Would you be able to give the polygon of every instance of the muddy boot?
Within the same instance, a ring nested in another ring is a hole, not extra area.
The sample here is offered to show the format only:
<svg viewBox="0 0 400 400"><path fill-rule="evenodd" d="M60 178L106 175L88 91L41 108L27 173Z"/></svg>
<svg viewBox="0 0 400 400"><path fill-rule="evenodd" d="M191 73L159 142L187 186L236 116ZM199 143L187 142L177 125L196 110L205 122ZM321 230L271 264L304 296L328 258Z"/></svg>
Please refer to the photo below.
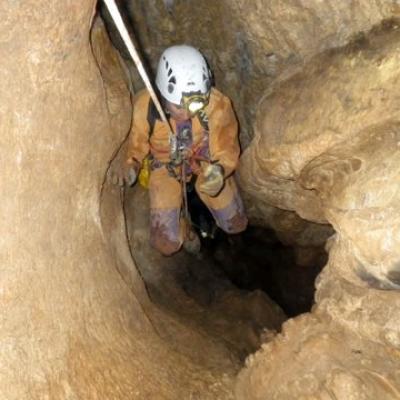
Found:
<svg viewBox="0 0 400 400"><path fill-rule="evenodd" d="M201 243L198 235L193 230L189 230L191 231L187 234L185 239L183 243L183 247L184 251L190 254L194 254L196 255L200 253L201 247Z"/></svg>

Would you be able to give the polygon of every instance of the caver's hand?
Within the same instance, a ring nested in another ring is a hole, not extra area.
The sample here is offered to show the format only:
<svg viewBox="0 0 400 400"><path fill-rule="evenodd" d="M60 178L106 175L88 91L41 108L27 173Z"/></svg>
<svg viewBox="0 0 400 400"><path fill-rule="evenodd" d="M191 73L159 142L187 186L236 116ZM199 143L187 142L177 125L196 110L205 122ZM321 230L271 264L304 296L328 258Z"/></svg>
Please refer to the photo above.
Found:
<svg viewBox="0 0 400 400"><path fill-rule="evenodd" d="M123 177L124 181L128 186L132 186L136 182L138 174L137 173L136 168L132 165L126 164L123 168Z"/></svg>
<svg viewBox="0 0 400 400"><path fill-rule="evenodd" d="M223 167L219 164L214 164L210 163L203 167L198 179L199 179L198 187L199 191L208 195L214 197L219 194L223 187L224 183L224 171Z"/></svg>
<svg viewBox="0 0 400 400"><path fill-rule="evenodd" d="M132 186L136 182L138 174L137 170L138 170L137 164L129 161L125 161L121 163L116 162L113 164L117 164L115 166L111 165L108 174L108 176L112 184L122 186L126 183L128 186Z"/></svg>

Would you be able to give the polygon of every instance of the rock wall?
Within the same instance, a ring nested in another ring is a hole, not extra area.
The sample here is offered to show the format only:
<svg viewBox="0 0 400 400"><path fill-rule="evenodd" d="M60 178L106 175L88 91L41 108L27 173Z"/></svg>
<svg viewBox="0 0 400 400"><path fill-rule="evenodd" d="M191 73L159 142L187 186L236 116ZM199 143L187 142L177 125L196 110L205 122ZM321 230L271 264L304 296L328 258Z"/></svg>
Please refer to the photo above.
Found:
<svg viewBox="0 0 400 400"><path fill-rule="evenodd" d="M114 195L104 182L106 170L115 150L126 136L130 121L130 102L116 55L112 53L105 37L95 31L94 36L109 47L102 51L92 46L98 58L96 63L88 37L96 2L91 1L47 3L28 0L23 2L2 2L0 6L3 28L0 33L0 93L1 143L0 152L3 168L1 173L0 282L0 398L9 400L38 399L144 399L209 398L232 398L228 388L229 372L224 381L220 370L199 364L175 351L159 338L147 314L151 305L128 252L119 197ZM131 282L127 281L124 272L129 268Z"/></svg>
<svg viewBox="0 0 400 400"><path fill-rule="evenodd" d="M275 81L293 73L293 69L302 67L309 58L327 49L344 45L354 36L369 30L372 26L396 15L400 10L399 5L391 0L356 1L312 0L248 0L192 1L178 0L167 2L160 0L120 0L119 4L126 9L128 18L133 22L134 30L145 56L153 70L163 49L167 46L178 43L190 43L200 48L207 56L214 72L217 85L233 99L241 124L241 137L243 146L247 146L253 136L253 126L258 103L263 94Z"/></svg>
<svg viewBox="0 0 400 400"><path fill-rule="evenodd" d="M331 222L338 232L337 210L364 208L375 193L384 206L388 200L384 194L389 188L388 182L396 177L396 169L386 168L387 160L381 167L381 173L373 181L375 186L367 186L364 172L375 157L380 156L378 150L386 139L377 133L384 135L387 129L392 130L397 118L397 92L398 88L396 23L338 51L328 53L313 59L302 72L280 85L278 90L261 101L254 142L241 158L240 179L241 186L249 200L249 214L267 224L271 223L271 206L295 212L304 219L317 222ZM397 144L395 139L387 147L396 153ZM374 171L378 171L380 167L375 165ZM381 157L383 163L386 149ZM286 118L281 117L284 109Z"/></svg>
<svg viewBox="0 0 400 400"><path fill-rule="evenodd" d="M384 26L345 48L316 57L298 74L276 88L275 92L265 97L260 105L254 140L242 159L241 174L242 186L257 208L257 218L269 222L271 205L294 211L304 218L314 221L329 221L337 233L328 241L329 261L317 282L316 304L311 313L285 323L283 333L248 360L248 367L240 374L237 394L239 399L291 399L295 398L338 399L396 399L400 393L399 361L397 355L400 343L399 306L400 213L398 205L400 198L400 136L397 100L400 81L399 33L397 22ZM285 118L280 117L285 109Z"/></svg>
<svg viewBox="0 0 400 400"><path fill-rule="evenodd" d="M178 43L189 43L200 48L207 57L214 72L216 85L232 98L241 126L240 138L243 149L248 146L263 116L257 117L256 112L272 115L266 108L263 98L270 94L291 76L301 72L304 66L310 67L309 60L317 54L347 44L351 39L360 38L374 26L399 14L400 6L391 0L342 2L313 0L308 2L293 0L275 1L249 0L188 2L183 0L168 2L160 0L119 0L120 7L125 13L126 20L132 23L134 33L150 71L155 71L158 58L165 47ZM293 193L292 202L311 204L316 201L309 191L296 192L292 191L293 181L274 178L277 182L272 194L264 198L265 188L260 189L256 202L246 196L246 205L253 225L261 225L273 228L284 243L295 247L300 259L300 253L314 253L316 258L326 240L334 232L322 215L317 215L318 205L312 206L316 210L312 216L286 211L294 209L286 204L288 193ZM279 107L274 108L273 115L283 121L290 120L289 112L290 104L282 102ZM266 172L249 170L246 165L243 180L255 182L254 177ZM137 88L141 84L134 67L131 63L129 69ZM113 34L114 42L122 51L124 47L118 40L118 35ZM305 222L305 218L318 224ZM305 105L304 112L309 113Z"/></svg>
<svg viewBox="0 0 400 400"><path fill-rule="evenodd" d="M176 343L177 350L188 354L202 363L226 353L226 360L242 361L250 354L259 349L263 337L272 337L281 327L287 317L278 305L274 303L267 294L260 290L241 290L232 283L215 260L213 254L203 241L201 253L195 255L182 251L171 257L164 257L150 246L150 215L149 192L138 184L125 192L125 212L131 250L152 301L162 312L172 316L159 330L171 338L170 343ZM235 259L227 261L233 266L238 264L240 257L229 254L230 250L223 248L225 255L231 255ZM184 325L184 336L177 328L179 324ZM208 352L199 352L199 348L207 347ZM232 369L232 365L227 364L227 368Z"/></svg>
<svg viewBox="0 0 400 400"><path fill-rule="evenodd" d="M339 3L315 1L305 4L296 2L212 2L205 4L179 1L168 2L169 18L151 20L158 27L142 37L142 45L152 60L156 53L145 42L160 35L159 49L167 42L189 40L200 47L206 47L221 87L236 100L244 127L253 117L251 111L271 79L294 74L286 67L307 62L303 72L284 83L277 83L261 103L254 143L243 159L242 177L248 200L258 206L260 222L268 222L268 203L299 214L307 220L332 223L337 233L330 241L330 261L318 281L317 302L312 313L287 322L281 335L250 357L237 382L237 399L347 399L351 398L390 399L399 398L399 247L399 158L400 128L395 105L399 82L399 61L397 24L368 36L368 41L312 60L314 53L346 42L350 36L399 11L394 1ZM130 127L130 102L116 54L112 53L101 26L94 26L92 47L88 38L95 6L93 1L46 3L30 1L0 3L3 27L0 33L1 76L0 127L2 166L0 280L0 399L174 399L179 398L230 399L234 365L226 358L230 355L215 345L212 360L180 353L157 333L160 326L151 319L155 312L129 253L119 193L105 182L106 169ZM164 2L137 2L148 16L165 13ZM202 353L207 340L191 343ZM239 22L244 12L251 23ZM270 18L258 18L261 12Z"/></svg>
<svg viewBox="0 0 400 400"><path fill-rule="evenodd" d="M399 236L398 189L399 173L398 144L399 140L396 95L398 88L398 36L396 23L387 23L370 34L364 35L372 26L396 15L399 11L396 2L325 2L308 2L306 7L298 2L248 2L240 7L240 2L214 2L207 5L176 1L163 8L164 2L129 2L141 44L153 67L162 48L172 43L189 41L204 50L213 64L218 85L234 99L242 124L242 141L248 145L254 112L259 101L253 141L243 157L239 176L253 223L275 227L283 242L304 246L320 246L332 232L327 223L332 224L337 234L328 241L329 262L317 283L316 304L312 312L285 323L282 333L247 360L247 366L239 375L236 393L238 399L347 399L351 398L394 399L399 397L400 385L397 354L399 346L398 284ZM352 44L339 50L328 50L347 43L352 38Z"/></svg>

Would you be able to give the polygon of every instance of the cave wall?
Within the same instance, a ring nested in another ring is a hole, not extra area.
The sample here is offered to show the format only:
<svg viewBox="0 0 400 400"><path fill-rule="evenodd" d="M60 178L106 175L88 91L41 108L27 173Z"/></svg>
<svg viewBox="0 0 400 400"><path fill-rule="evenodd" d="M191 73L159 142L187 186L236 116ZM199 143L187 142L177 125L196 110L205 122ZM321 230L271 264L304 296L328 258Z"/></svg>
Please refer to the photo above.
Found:
<svg viewBox="0 0 400 400"><path fill-rule="evenodd" d="M399 177L398 124L396 105L398 82L398 35L396 22L388 22L370 32L371 27L399 13L394 2L308 2L305 8L303 3L288 2L271 5L257 2L258 8L247 2L246 9L240 7L240 17L232 11L232 3L192 4L177 1L169 3L169 10L164 9L164 2L137 2L129 3L141 44L153 67L162 48L174 42L189 41L204 49L215 69L217 84L235 100L242 124L242 142L247 145L252 135L248 129L257 109L253 141L243 155L239 176L252 222L274 227L285 243L305 246L322 244L333 232L327 224L332 224L337 233L328 240L329 262L317 282L316 304L311 312L286 323L281 334L264 344L259 352L249 358L237 381L236 393L237 399L347 399L351 398L380 399L398 399L400 389L398 353L399 344L398 281L399 239L398 186ZM207 24L203 21L225 21L220 24ZM261 63L260 70L252 69L257 62ZM335 50L351 39L351 44ZM267 13L272 19L259 18ZM198 15L205 16L198 25ZM201 8L202 14L196 13L196 7ZM238 35L231 35L232 26Z"/></svg>
<svg viewBox="0 0 400 400"><path fill-rule="evenodd" d="M100 76L89 46L89 32L94 3L90 1L73 4L64 2L52 7L28 0L25 4L5 2L0 6L3 24L1 35L1 130L2 188L1 263L2 267L1 290L1 370L0 397L7 399L80 397L91 398L102 391L109 392L110 378L106 378L105 360L116 372L126 367L127 359L122 355L123 327L132 324L145 331L150 331L150 325L140 310L139 304L115 273L112 260L105 250L99 216L99 191L111 148L117 139L110 134ZM104 378L98 388L86 381ZM124 310L121 304L130 304Z"/></svg>
<svg viewBox="0 0 400 400"><path fill-rule="evenodd" d="M178 0L167 2L160 0L119 0L120 8L125 8L127 19L132 21L140 46L150 68L154 71L159 57L165 47L178 43L189 43L200 48L207 57L215 74L217 86L232 98L241 124L241 142L246 148L253 136L253 126L258 102L265 92L273 83L290 75L311 57L327 49L344 45L353 37L386 19L393 17L400 11L399 5L391 0L358 1L280 0L250 0L192 1Z"/></svg>
<svg viewBox="0 0 400 400"><path fill-rule="evenodd" d="M377 174L370 184L364 175L374 157L378 157L383 139L377 133L395 129L398 116L397 95L399 79L397 68L398 62L397 23L371 33L362 40L351 44L342 49L315 57L303 71L279 86L275 93L265 97L260 105L254 141L241 157L240 182L250 205L248 212L259 220L265 219L266 225L271 219L270 206L296 212L303 219L316 222L331 222L338 233L340 226L336 221L338 210L372 208L372 202L377 209L384 208L393 196L390 182L396 182L397 169L389 167L390 154L385 155L385 149L381 156L382 166L378 164L372 168ZM392 133L393 143L386 146L396 154L396 134ZM365 228L359 225L359 237L365 235ZM368 247L380 250L370 242ZM281 118L283 109L287 118Z"/></svg>
<svg viewBox="0 0 400 400"><path fill-rule="evenodd" d="M159 56L165 47L178 43L189 43L200 48L207 57L214 72L217 86L232 98L240 123L240 138L243 149L247 148L257 131L261 119L264 124L263 113L268 112L264 99L292 76L300 73L311 65L308 61L316 55L347 44L350 40L359 39L374 26L399 14L399 5L391 0L369 1L298 1L290 0L278 1L240 0L204 1L198 2L179 0L167 2L160 0L119 0L119 6L124 12L126 21L132 23L132 31L150 71L155 71ZM311 191L292 191L293 181L289 179L270 178L278 181L273 189L262 188L263 180L257 183L258 177L264 174L265 170L255 171L242 163L244 171L243 178L244 197L251 224L273 228L282 242L295 248L299 264L303 263L301 254L311 254L309 263L315 263L328 237L333 234L333 230L321 212ZM290 121L289 110L291 104L282 102L270 115L274 115L277 120ZM315 209L312 215L303 215L300 208L287 205L289 193L297 196L290 201L313 204L305 209ZM141 83L134 66L127 61L135 87L140 87ZM118 41L118 35L113 33L113 41L123 53L124 46ZM287 154L288 157L298 158L298 154ZM249 191L246 182L253 186ZM270 194L264 197L268 189ZM269 158L272 152L267 152Z"/></svg>
<svg viewBox="0 0 400 400"><path fill-rule="evenodd" d="M158 330L167 336L173 338L170 342L176 343L178 349L203 363L216 357L220 357L222 344L228 359L242 362L245 357L259 349L263 337L271 337L278 331L287 317L282 310L267 294L260 290L243 290L234 285L222 271L215 259L214 252L210 250L210 243L202 242L202 252L194 255L183 250L170 257L165 257L150 246L150 213L149 192L139 184L126 190L124 206L131 250L152 301L162 312L171 316ZM184 336L176 329L179 324L185 325ZM236 266L240 257L226 261ZM225 255L233 256L228 249L223 248ZM207 345L207 352L198 351ZM153 320L153 324L158 324L159 320ZM192 346L195 341L200 346Z"/></svg>
<svg viewBox="0 0 400 400"><path fill-rule="evenodd" d="M118 60L103 32L104 51L90 45L89 34L95 10L95 1L47 3L28 0L23 2L2 2L0 6L3 28L0 33L1 77L0 128L0 155L3 167L1 174L1 242L0 261L1 269L0 292L1 323L0 332L0 399L97 399L156 398L169 399L194 397L201 393L203 398L229 398L228 377L221 381L221 373L216 367L213 371L176 352L158 336L147 314L149 302L142 283L133 271L130 282L125 279L124 270L135 267L128 255L121 208L118 191L114 195L104 181L109 162L129 129L131 109L128 90L124 85ZM111 73L100 72L99 67L106 65ZM93 51L102 58L96 62Z"/></svg>
<svg viewBox="0 0 400 400"><path fill-rule="evenodd" d="M282 334L249 359L238 380L237 395L239 399L291 399L296 398L337 399L359 398L372 399L394 399L399 397L400 384L398 352L400 343L399 314L400 232L399 190L400 172L400 136L397 101L400 81L399 34L397 21L372 31L363 38L345 47L313 58L303 71L280 85L260 103L255 138L243 156L240 175L242 187L255 207L257 218L270 221L270 205L293 210L303 218L315 221L329 221L337 232L328 240L329 262L317 280L316 304L311 313L285 323ZM283 109L287 118L280 118Z"/></svg>
<svg viewBox="0 0 400 400"><path fill-rule="evenodd" d="M214 70L218 86L234 100L242 126L241 139L247 149L242 158L239 177L252 223L274 227L284 242L301 246L322 245L333 232L328 224L332 224L336 232L328 242L329 262L318 280L316 302L312 314L302 316L286 323L281 334L248 359L247 366L239 376L236 395L240 399L347 399L351 398L392 399L399 397L398 331L398 280L399 240L398 184L399 180L397 96L398 86L398 44L397 23L380 23L398 15L399 5L393 1L351 2L259 2L170 2L168 11L163 1L145 2L137 0L128 3L144 51L154 68L158 55L166 45L182 41L192 43L204 50Z"/></svg>
<svg viewBox="0 0 400 400"><path fill-rule="evenodd" d="M130 118L130 104L117 57L90 45L89 34L95 5L93 1L47 3L27 2L3 2L0 7L4 29L0 32L1 78L0 126L2 170L1 212L0 355L0 397L6 399L189 398L230 399L232 378L219 368L196 363L187 355L180 354L158 336L149 315L152 307L130 257L118 190L109 187L104 179L111 159L126 136ZM398 80L398 25L391 25L389 31L377 32L364 47L354 47L307 64L301 79L293 78L262 100L254 144L260 142L272 161L250 147L247 154L254 154L254 166L245 154L242 171L254 170L245 190L257 205L256 180L273 187L263 193L274 204L278 182L283 182L285 208L314 221L332 223L337 233L330 241L330 260L318 281L317 302L312 313L288 322L280 335L251 357L238 379L237 394L238 399L349 398L393 399L399 397L399 298L398 294L399 226L399 125L395 109ZM310 46L316 51L345 42L353 33L397 12L396 2L352 2L353 8L335 6L330 2L315 2L315 7L332 6L329 15L337 15L332 35L311 35L321 46ZM262 119L272 117L263 107L277 109L290 110L278 136L270 133ZM240 93L239 84L222 65L215 72L227 94ZM301 113L303 95L315 106L314 119ZM202 12L217 10L227 16L229 5L215 2ZM190 5L176 1L170 11L177 16ZM143 9L164 12L164 3L147 3ZM345 15L362 24L346 31ZM207 38L190 23L185 27L199 38ZM269 210L260 201L261 221ZM287 10L280 1L273 9L277 12ZM197 3L189 10L192 17L196 16ZM222 47L214 51L223 59ZM306 208L305 192L312 207ZM300 64L309 56L300 56ZM258 167L265 173L256 175Z"/></svg>

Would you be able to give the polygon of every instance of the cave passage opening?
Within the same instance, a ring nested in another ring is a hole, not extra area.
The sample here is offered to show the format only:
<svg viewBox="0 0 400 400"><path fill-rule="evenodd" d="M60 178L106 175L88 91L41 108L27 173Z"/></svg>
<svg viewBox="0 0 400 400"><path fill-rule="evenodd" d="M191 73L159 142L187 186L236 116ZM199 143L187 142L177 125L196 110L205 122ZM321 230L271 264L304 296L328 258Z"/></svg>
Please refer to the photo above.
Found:
<svg viewBox="0 0 400 400"><path fill-rule="evenodd" d="M310 311L313 304L315 287L314 283L317 276L321 271L327 260L327 254L323 247L308 249L302 249L303 253L308 251L310 258L306 263L302 263L295 247L281 242L274 230L259 226L249 225L244 232L234 235L228 235L218 227L206 206L202 203L195 190L190 188L188 192L189 207L194 229L200 238L201 242L200 254L192 256L213 264L216 274L228 280L238 288L247 291L261 290L280 306L288 317L294 317L302 313ZM303 254L302 259L307 258L307 254Z"/></svg>
<svg viewBox="0 0 400 400"><path fill-rule="evenodd" d="M287 317L294 317L310 310L313 304L315 291L314 282L327 260L327 254L322 246L311 248L297 248L287 243L283 243L274 230L259 226L251 225L241 234L229 235L218 228L210 212L201 201L195 191L189 189L188 194L189 208L194 229L201 241L200 253L192 254L182 249L176 254L170 257L163 256L149 246L149 216L148 191L137 185L128 190L125 199L125 210L132 251L147 285L153 278L146 280L146 276L152 275L150 270L154 264L168 265L177 264L178 273L173 267L164 269L163 274L167 274L169 270L176 272L176 282L188 295L203 305L210 304L220 290L228 286L232 286L245 292L262 291L282 309Z"/></svg>

